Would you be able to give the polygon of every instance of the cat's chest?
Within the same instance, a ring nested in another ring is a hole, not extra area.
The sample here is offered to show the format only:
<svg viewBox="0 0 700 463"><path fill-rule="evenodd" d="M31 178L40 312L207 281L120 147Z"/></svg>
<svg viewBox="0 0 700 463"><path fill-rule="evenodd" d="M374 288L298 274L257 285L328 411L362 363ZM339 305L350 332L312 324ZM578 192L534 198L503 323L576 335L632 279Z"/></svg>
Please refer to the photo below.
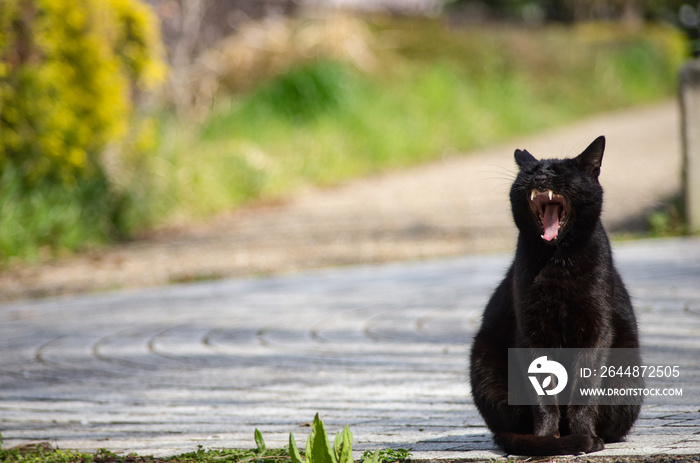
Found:
<svg viewBox="0 0 700 463"><path fill-rule="evenodd" d="M597 279L586 272L569 271L559 268L554 267L543 269L535 275L516 286L516 309L520 327L520 332L526 339L530 345L536 344L545 347L591 347L597 344L602 332L605 328L607 316L604 304L602 304L600 283Z"/></svg>

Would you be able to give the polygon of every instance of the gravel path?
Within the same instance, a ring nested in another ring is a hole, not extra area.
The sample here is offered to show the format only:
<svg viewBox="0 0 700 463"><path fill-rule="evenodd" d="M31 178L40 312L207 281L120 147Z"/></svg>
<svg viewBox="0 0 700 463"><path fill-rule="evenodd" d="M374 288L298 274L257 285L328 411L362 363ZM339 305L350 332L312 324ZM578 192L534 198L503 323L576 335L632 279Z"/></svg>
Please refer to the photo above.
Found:
<svg viewBox="0 0 700 463"><path fill-rule="evenodd" d="M161 231L146 239L53 262L49 265L16 267L0 275L0 300L112 289L163 285L168 283L236 276L295 272L302 269L375 262L398 261L497 250L513 250L515 234L510 215L507 195L515 170L512 154L515 148L527 149L538 157L564 157L578 155L597 135L606 134L607 146L601 177L606 193L604 220L612 232L638 227L648 212L663 203L680 189L679 111L675 102L669 101L652 106L603 115L562 128L463 155L447 151L440 162L376 176L331 189L309 190L281 205L247 208L223 215L208 223Z"/></svg>

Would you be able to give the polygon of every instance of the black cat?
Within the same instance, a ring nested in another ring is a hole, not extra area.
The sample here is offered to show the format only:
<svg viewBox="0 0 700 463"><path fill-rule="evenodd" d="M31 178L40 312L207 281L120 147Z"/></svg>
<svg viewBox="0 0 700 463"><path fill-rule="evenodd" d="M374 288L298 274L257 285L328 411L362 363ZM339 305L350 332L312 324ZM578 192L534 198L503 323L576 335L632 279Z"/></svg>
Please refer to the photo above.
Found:
<svg viewBox="0 0 700 463"><path fill-rule="evenodd" d="M520 170L511 188L510 197L513 217L519 231L515 258L504 279L495 291L485 309L482 325L473 342L471 354L471 385L474 402L498 444L509 454L541 456L587 453L602 450L605 442L620 441L631 428L640 411L640 405L534 405L524 406L508 405L508 348L639 348L637 326L629 295L614 265L608 238L600 220L603 192L598 180L606 139L600 136L577 158L536 160L528 151L515 150L515 160Z"/></svg>

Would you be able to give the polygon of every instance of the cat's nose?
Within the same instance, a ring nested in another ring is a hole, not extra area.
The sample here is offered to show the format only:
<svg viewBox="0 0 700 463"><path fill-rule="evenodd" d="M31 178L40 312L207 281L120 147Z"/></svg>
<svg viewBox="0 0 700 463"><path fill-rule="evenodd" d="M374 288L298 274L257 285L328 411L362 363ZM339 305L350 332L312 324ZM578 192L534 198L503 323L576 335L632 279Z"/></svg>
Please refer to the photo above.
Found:
<svg viewBox="0 0 700 463"><path fill-rule="evenodd" d="M534 178L535 184L539 187L545 186L544 185L546 181L547 181L548 177L545 173L537 173Z"/></svg>

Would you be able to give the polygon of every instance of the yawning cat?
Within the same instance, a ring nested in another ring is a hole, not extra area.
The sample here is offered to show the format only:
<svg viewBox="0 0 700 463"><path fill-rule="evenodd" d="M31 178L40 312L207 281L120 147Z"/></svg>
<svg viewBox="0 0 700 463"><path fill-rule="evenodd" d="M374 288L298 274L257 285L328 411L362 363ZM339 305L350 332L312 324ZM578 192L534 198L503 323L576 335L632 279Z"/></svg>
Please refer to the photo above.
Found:
<svg viewBox="0 0 700 463"><path fill-rule="evenodd" d="M515 160L520 169L510 191L512 213L519 232L514 261L486 306L481 327L474 339L471 354L471 385L474 402L498 444L511 455L559 455L598 451L604 448L604 442L620 441L628 432L639 414L640 405L508 405L508 348L639 348L637 326L629 295L614 265L609 241L600 219L603 191L598 179L606 140L601 136L574 159L537 159L527 151L515 150Z"/></svg>

